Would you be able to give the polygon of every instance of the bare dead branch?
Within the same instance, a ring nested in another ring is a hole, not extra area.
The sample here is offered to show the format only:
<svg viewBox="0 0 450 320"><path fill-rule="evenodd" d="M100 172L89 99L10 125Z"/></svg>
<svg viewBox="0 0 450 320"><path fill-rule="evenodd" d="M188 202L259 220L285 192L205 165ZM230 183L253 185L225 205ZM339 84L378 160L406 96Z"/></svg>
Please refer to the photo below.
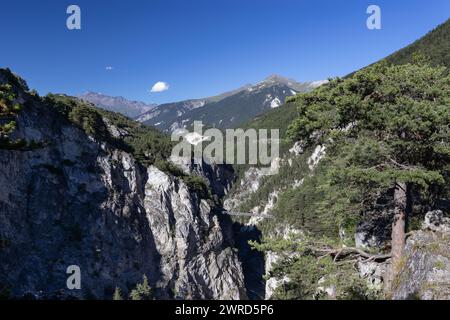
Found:
<svg viewBox="0 0 450 320"><path fill-rule="evenodd" d="M367 261L383 261L391 258L391 254L377 254L373 255L366 252L357 248L351 247L345 247L336 249L334 248L319 248L309 247L308 249L320 255L319 259L329 256L333 257L333 261L335 262L350 259L354 259L358 257L362 257Z"/></svg>

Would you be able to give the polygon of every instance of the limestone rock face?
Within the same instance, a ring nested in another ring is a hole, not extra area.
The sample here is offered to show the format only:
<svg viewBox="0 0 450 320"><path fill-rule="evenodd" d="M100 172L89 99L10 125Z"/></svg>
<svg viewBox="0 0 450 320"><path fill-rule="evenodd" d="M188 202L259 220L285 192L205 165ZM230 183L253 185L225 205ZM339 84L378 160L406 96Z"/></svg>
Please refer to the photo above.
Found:
<svg viewBox="0 0 450 320"><path fill-rule="evenodd" d="M438 226L437 221L430 218L436 214L428 213L424 227L428 226L431 222L433 229L439 229L439 231L434 231L427 228L413 233L407 241L404 260L400 266L400 273L394 285L393 299L397 299L446 300L450 300L450 232L443 232L444 226Z"/></svg>
<svg viewBox="0 0 450 320"><path fill-rule="evenodd" d="M227 195L233 185L235 178L234 170L232 165L211 163L213 161L203 161L196 163L193 158L176 157L172 156L170 159L171 162L181 169L187 174L194 174L203 177L207 183L212 193L221 198Z"/></svg>
<svg viewBox="0 0 450 320"><path fill-rule="evenodd" d="M251 194L255 192L259 189L260 185L261 179L265 176L263 171L257 168L251 167L245 173L243 179L241 179L240 184L236 189L235 193L229 197L225 200L224 205L225 209L230 210L237 209L247 198L251 196Z"/></svg>
<svg viewBox="0 0 450 320"><path fill-rule="evenodd" d="M29 151L14 151L0 150L0 292L11 297L20 297L26 294L39 298L68 297L110 299L116 286L126 293L142 280L143 275L147 276L157 298L239 299L246 297L241 265L233 248L231 223L228 217L215 215L209 203L198 197L183 181L167 174L152 166L146 168L137 163L132 155L110 147L101 141L97 141L58 116L46 106L37 104L26 104L18 119L17 138L46 142L45 146ZM81 271L81 290L68 290L66 268L72 265L79 266ZM211 171L207 176L220 181L213 173L221 171Z"/></svg>
<svg viewBox="0 0 450 320"><path fill-rule="evenodd" d="M383 287L383 279L385 275L386 269L386 263L378 263L374 261L368 261L360 260L357 264L357 268L359 272L359 276L367 281L368 288L375 291L382 291Z"/></svg>
<svg viewBox="0 0 450 320"><path fill-rule="evenodd" d="M438 232L440 232L446 234L450 234L450 218L444 217L443 212L440 210L435 210L427 213L425 217L425 220L423 224L423 228Z"/></svg>

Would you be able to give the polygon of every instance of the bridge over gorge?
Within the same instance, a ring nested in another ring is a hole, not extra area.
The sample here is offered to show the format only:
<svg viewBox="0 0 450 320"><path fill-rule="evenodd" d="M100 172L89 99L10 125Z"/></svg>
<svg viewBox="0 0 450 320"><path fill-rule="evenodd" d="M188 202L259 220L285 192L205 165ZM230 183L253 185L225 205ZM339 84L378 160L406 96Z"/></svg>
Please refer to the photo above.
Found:
<svg viewBox="0 0 450 320"><path fill-rule="evenodd" d="M269 214L260 214L244 212L236 212L223 210L219 213L221 214L233 216L237 216L254 217L259 217L263 218L274 219L274 216Z"/></svg>

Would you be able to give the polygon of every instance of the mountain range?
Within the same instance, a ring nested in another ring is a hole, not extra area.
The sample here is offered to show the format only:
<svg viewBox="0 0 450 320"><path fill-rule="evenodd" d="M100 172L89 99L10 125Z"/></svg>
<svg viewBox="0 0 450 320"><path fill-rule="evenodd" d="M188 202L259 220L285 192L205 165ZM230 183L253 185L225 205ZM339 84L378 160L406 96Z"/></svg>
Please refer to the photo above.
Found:
<svg viewBox="0 0 450 320"><path fill-rule="evenodd" d="M244 124L254 119L261 122L261 117L270 119L272 114L280 116L287 111L283 118L290 118L290 110L275 110L266 115L265 113L284 104L286 98L295 94L310 91L327 81L300 82L277 75L272 75L255 85L247 84L237 89L207 98L192 99L158 105L129 100L121 96L115 97L93 92L88 92L77 97L109 111L118 112L147 125L154 126L163 131L172 131L179 128L189 127L195 120L202 121L207 125L222 128L229 128ZM395 64L403 64L424 56L433 65L450 66L450 42L445 40L450 38L450 19L410 45L390 55L382 60Z"/></svg>
<svg viewBox="0 0 450 320"><path fill-rule="evenodd" d="M92 92L87 92L84 94L77 97L83 100L92 103L99 107L109 111L117 112L127 116L130 118L135 118L142 114L147 112L155 108L158 104L149 104L139 101L132 101L128 100L121 96L115 97L109 96L104 94Z"/></svg>
<svg viewBox="0 0 450 320"><path fill-rule="evenodd" d="M421 38L409 45L393 53L387 57L375 63L387 62L398 65L403 64L410 63L416 59L425 58L432 66L443 66L450 67L450 19L441 24ZM276 128L280 129L281 134L285 133L292 119L297 118L297 111L294 104L287 103L282 108L278 108L259 115L244 125L244 127L261 128ZM346 77L350 77L355 74L353 72Z"/></svg>
<svg viewBox="0 0 450 320"><path fill-rule="evenodd" d="M194 121L202 121L204 125L220 128L229 128L236 127L245 123L258 115L282 105L287 97L303 92L307 92L324 83L326 81L306 82L301 83L278 75L273 75L254 85L246 85L233 91L210 98L183 101L174 103L162 104L137 118L137 120L147 125L154 126L163 131L172 131L177 129L190 127Z"/></svg>
<svg viewBox="0 0 450 320"><path fill-rule="evenodd" d="M427 97L422 92L429 90L434 95L441 90L441 106L450 106L448 93L450 88L448 74L448 49L450 45L450 19L412 44L369 66L344 78L325 85L309 94L288 98L285 106L269 111L244 124L244 128L280 129L281 144L281 159L277 162L278 174L265 176L257 166L246 166L237 169L237 180L223 205L230 211L272 214L276 219L253 218L247 223L263 233L264 268L267 279L265 283L265 298L302 299L306 296L313 297L320 283L326 299L342 299L337 292L346 284L327 283L328 279L337 279L345 272L341 264L338 271L321 273L320 263L314 271L314 259L308 260L311 256L294 253L301 248L308 247L301 235L306 233L317 234L319 239L310 247L322 246L321 238L331 231L337 243L344 243L344 247L354 247L358 250L373 250L378 253L390 253L394 236L390 233L397 219L392 215L395 192L390 189L385 189L359 211L345 205L346 209L339 212L339 206L347 201L351 203L353 194L348 191L342 192L351 186L349 179L343 179L341 185L330 188L329 178L340 179L336 173L346 165L345 170L349 170L356 162L352 156L367 156L378 161L375 150L383 144L378 141L374 142L373 149L357 147L351 151L345 150L368 137L363 136L386 126L390 117L358 135L354 134L354 115L367 103L375 109L378 116L383 116L379 103L385 99L393 102L389 107L396 105L395 99L389 95L395 93L404 101L408 101L407 107L419 113L426 113L426 102L415 110L413 99L407 100L409 95L414 97ZM430 232L430 222L437 216L437 229L450 228L450 219L444 216L450 212L449 192L441 185L434 190L433 197L440 199L429 207L424 200L426 192L421 190L421 196L410 198L416 208L408 219L408 232L413 236L407 239L399 273L394 280L395 285L390 285L390 279L391 265L398 265L389 260L376 262L357 258L356 279L366 279L370 284L370 290L379 291L373 299L449 299L448 282L450 271L450 260L440 263L441 269L435 272L434 265L446 252L421 250L435 240L441 247L449 248L449 244L436 240L441 234ZM336 130L336 142L329 143L321 137L308 149L304 143L316 135L293 136L293 132L302 132L311 128L322 134L317 124L326 124L340 118L336 111L340 105L343 111L348 106L354 107L353 111L340 114L350 118L351 125ZM246 274L255 274L262 267L254 263L255 259L250 253L245 257L252 261L243 265ZM418 115L408 122L405 117L393 113L391 117L401 119L395 124L400 128L427 117ZM438 103L430 109L436 123L444 116L437 116ZM354 192L363 198L376 187ZM372 93L365 93L377 80L382 84ZM349 134L344 149L339 134ZM442 136L441 144L448 143L449 135L447 130ZM437 149L426 154L425 159L433 157L438 153ZM250 283L251 291L258 291L257 281ZM311 281L311 292L307 290L309 277L318 276ZM296 128L292 127L293 119L301 119ZM369 174L370 169L361 174L361 179L365 179ZM438 280L437 272L445 276L447 280ZM355 97L362 92L365 96L357 102ZM296 235L301 239L288 242L288 238L295 239ZM426 144L421 135L419 144ZM402 104L397 102L397 108L401 111ZM345 282L352 277L347 274ZM280 257L289 257L280 262ZM414 139L407 138L405 144ZM397 79L391 78L397 72ZM421 72L435 75L424 75ZM383 89L385 96L380 95Z"/></svg>
<svg viewBox="0 0 450 320"><path fill-rule="evenodd" d="M303 92L308 92L327 81L300 82L277 75L272 75L256 84L247 84L234 90L223 93L215 96L197 99L192 99L158 105L135 101L130 101L123 97L114 97L99 93L89 92L77 97L106 110L121 113L146 125L153 126L162 131L170 132L177 129L190 127L194 121L202 121L205 125L220 128L229 128L236 127L245 123L257 116L284 104L286 98Z"/></svg>

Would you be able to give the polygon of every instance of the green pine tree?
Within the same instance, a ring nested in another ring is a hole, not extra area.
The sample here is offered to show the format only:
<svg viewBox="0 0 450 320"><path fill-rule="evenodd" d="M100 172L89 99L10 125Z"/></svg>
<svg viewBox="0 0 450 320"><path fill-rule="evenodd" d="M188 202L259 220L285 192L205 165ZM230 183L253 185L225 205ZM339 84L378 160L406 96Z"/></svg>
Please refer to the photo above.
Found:
<svg viewBox="0 0 450 320"><path fill-rule="evenodd" d="M123 300L121 290L119 287L116 287L113 295L113 300L117 301L122 300Z"/></svg>
<svg viewBox="0 0 450 320"><path fill-rule="evenodd" d="M0 148L11 148L18 147L23 144L21 141L12 141L10 136L16 129L16 123L14 119L21 110L21 106L15 103L16 96L11 85L9 84L5 84L0 86Z"/></svg>
<svg viewBox="0 0 450 320"><path fill-rule="evenodd" d="M387 283L388 289L395 276L395 267L399 262L402 255L405 242L405 227L408 216L408 209L412 201L411 190L418 190L436 197L438 193L445 191L449 183L450 164L450 78L445 67L431 67L426 64L391 66L386 63L380 63L357 73L351 78L345 80L337 79L311 93L300 95L297 99L299 117L293 122L288 131L293 140L301 140L307 145L327 145L328 159L332 161L330 172L331 184L328 189L340 187L359 191L359 204L369 203L382 193L392 189L395 215L392 226L392 253L393 266ZM343 199L344 192L340 192L334 202L328 201L328 210L354 209L355 199ZM325 200L331 200L331 190Z"/></svg>
<svg viewBox="0 0 450 320"><path fill-rule="evenodd" d="M143 275L143 282L136 285L136 288L131 291L130 296L131 300L152 300L153 298L153 292L151 288L148 283L148 279L146 275Z"/></svg>

